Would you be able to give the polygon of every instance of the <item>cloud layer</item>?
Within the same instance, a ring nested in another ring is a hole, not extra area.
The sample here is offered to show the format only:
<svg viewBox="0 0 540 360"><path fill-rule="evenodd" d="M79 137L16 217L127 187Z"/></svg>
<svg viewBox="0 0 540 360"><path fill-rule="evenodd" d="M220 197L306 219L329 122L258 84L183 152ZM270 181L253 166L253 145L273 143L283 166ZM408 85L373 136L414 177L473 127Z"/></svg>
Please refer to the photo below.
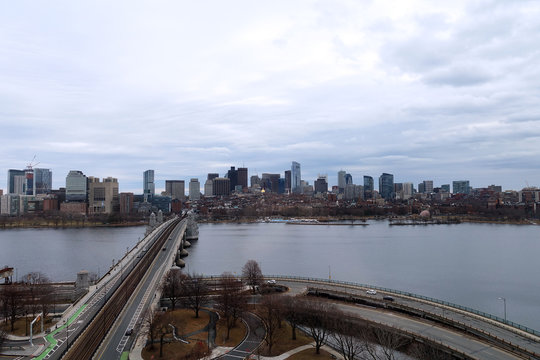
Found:
<svg viewBox="0 0 540 360"><path fill-rule="evenodd" d="M340 168L350 172L357 184L363 175L379 176L383 172L394 173L396 182L434 179L435 185L468 178L473 186L502 185L506 189L520 189L527 184L540 186L540 107L538 103L540 92L540 5L534 1L457 1L444 4L427 1L344 1L311 1L259 3L246 1L156 2L46 2L17 1L4 4L0 16L0 172L24 167L36 153L41 166L53 169L54 187L63 186L69 169L80 169L88 175L119 177L121 191L141 191L143 170L153 168L158 180L199 178L202 182L208 172L224 173L229 166L247 165L251 172L283 172L294 159L302 164L302 176L312 182L318 173L327 174L334 185ZM5 188L5 176L0 176L0 188Z"/></svg>

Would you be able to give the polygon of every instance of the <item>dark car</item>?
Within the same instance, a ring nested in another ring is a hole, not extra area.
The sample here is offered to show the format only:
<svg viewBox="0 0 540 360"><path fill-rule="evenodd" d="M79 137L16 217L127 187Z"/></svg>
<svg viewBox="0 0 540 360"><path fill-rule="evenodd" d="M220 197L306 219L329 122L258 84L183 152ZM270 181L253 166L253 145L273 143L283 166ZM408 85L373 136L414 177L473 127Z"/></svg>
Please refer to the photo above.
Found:
<svg viewBox="0 0 540 360"><path fill-rule="evenodd" d="M394 298L391 296L383 296L383 300L390 301L394 301Z"/></svg>
<svg viewBox="0 0 540 360"><path fill-rule="evenodd" d="M127 336L131 336L133 332L133 329L128 329L125 334Z"/></svg>

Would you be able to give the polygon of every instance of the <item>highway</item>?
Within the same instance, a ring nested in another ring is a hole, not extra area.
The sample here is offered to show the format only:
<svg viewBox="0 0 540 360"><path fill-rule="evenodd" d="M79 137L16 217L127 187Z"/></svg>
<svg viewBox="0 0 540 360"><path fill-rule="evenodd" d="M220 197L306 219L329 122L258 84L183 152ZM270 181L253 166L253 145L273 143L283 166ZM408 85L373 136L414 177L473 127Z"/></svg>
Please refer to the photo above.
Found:
<svg viewBox="0 0 540 360"><path fill-rule="evenodd" d="M352 288L352 287L313 281L281 278L277 283L289 287L291 295L305 293L308 288L331 292L343 292L392 307L395 311L362 305L351 305L339 304L340 308L353 316L360 316L372 321L397 328L445 345L461 353L476 359L516 359L523 358L516 352L510 353L503 349L502 340L531 353L524 358L538 359L540 352L540 342L533 335L525 334L502 324L497 324L489 319L483 319L473 314L468 314L463 311L421 301L408 297L400 297L395 294L385 293L378 291L376 295L366 295L367 288ZM441 322L422 319L421 315L430 315L448 323L444 326ZM412 309L418 316L407 315L395 310ZM386 295L391 295L395 300L391 302L386 302L381 298ZM452 322L463 329L452 328L446 325ZM478 334L487 338L489 333L489 343L484 339L479 339Z"/></svg>

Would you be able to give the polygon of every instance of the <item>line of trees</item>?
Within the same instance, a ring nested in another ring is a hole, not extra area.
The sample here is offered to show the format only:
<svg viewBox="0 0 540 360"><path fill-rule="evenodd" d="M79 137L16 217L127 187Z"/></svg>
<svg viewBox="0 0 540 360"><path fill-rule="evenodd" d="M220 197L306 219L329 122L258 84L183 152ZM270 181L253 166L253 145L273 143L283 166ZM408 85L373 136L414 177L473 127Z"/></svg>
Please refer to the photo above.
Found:
<svg viewBox="0 0 540 360"><path fill-rule="evenodd" d="M330 344L339 351L345 360L363 359L368 360L395 360L398 351L403 351L418 359L424 360L431 359L452 359L451 355L425 344L416 343L411 339L400 334L393 329L367 322L342 312L336 305L321 299L301 297L271 295L263 298L260 307L259 315L265 324L267 332L265 342L270 356L273 347L279 339L278 335L282 321L287 321L291 329L291 339L296 339L298 327L302 329L315 342L315 351L318 355L322 346L326 344Z"/></svg>
<svg viewBox="0 0 540 360"><path fill-rule="evenodd" d="M15 322L21 317L26 317L30 315L33 317L42 312L44 318L49 314L53 304L54 298L53 296L54 290L47 276L39 272L32 272L23 276L21 282L6 284L0 286L0 309L4 323L9 326L11 332L15 331ZM28 326L25 331L28 335Z"/></svg>

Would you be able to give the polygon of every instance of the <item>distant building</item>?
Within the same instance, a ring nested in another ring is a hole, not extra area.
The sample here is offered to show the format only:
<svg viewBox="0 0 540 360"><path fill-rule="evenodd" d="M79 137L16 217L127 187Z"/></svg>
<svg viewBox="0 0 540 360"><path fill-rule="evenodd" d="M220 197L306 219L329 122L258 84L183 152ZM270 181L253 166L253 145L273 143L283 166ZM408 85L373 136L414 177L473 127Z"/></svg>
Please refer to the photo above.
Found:
<svg viewBox="0 0 540 360"><path fill-rule="evenodd" d="M345 185L353 184L353 182L352 175L348 173L345 176Z"/></svg>
<svg viewBox="0 0 540 360"><path fill-rule="evenodd" d="M24 188L16 189L20 191L18 193L16 190L15 177L17 176L22 177L23 180L25 178L25 174L24 170L9 169L8 171L7 178L7 194L22 194L24 190L22 189Z"/></svg>
<svg viewBox="0 0 540 360"><path fill-rule="evenodd" d="M237 185L239 185L243 188L241 189L246 189L248 186L248 168L242 167L237 169Z"/></svg>
<svg viewBox="0 0 540 360"><path fill-rule="evenodd" d="M341 170L337 173L338 183L338 189L339 193L344 193L346 182L345 178L346 174L346 172L342 170ZM317 191L315 188L315 192L317 192ZM316 188L316 186L314 187Z"/></svg>
<svg viewBox="0 0 540 360"><path fill-rule="evenodd" d="M88 179L89 191L88 195L89 205L88 210L89 214L108 214L116 212L119 210L119 185L117 179L111 177L105 178L102 182L97 178L90 176Z"/></svg>
<svg viewBox="0 0 540 360"><path fill-rule="evenodd" d="M213 180L215 178L219 177L219 174L217 173L208 173L207 178L207 180Z"/></svg>
<svg viewBox="0 0 540 360"><path fill-rule="evenodd" d="M450 193L450 185L448 184L444 184L442 185L441 186L441 190L444 192Z"/></svg>
<svg viewBox="0 0 540 360"><path fill-rule="evenodd" d="M409 182L405 182L407 183L403 183L403 190L402 199L406 200L412 197L414 192L414 188L413 183Z"/></svg>
<svg viewBox="0 0 540 360"><path fill-rule="evenodd" d="M424 193L429 194L433 193L434 186L433 185L433 181L431 180L424 180L423 183L423 187Z"/></svg>
<svg viewBox="0 0 540 360"><path fill-rule="evenodd" d="M185 196L185 184L184 180L166 180L165 183L165 194L173 199L175 199L184 200Z"/></svg>
<svg viewBox="0 0 540 360"><path fill-rule="evenodd" d="M208 179L205 181L204 188L204 195L207 196L213 196L213 181L212 179Z"/></svg>
<svg viewBox="0 0 540 360"><path fill-rule="evenodd" d="M60 212L62 213L81 216L86 215L88 206L86 202L62 202L64 203L60 203Z"/></svg>
<svg viewBox="0 0 540 360"><path fill-rule="evenodd" d="M135 212L134 207L134 194L131 192L123 192L119 194L120 210L119 208L120 214L130 214Z"/></svg>
<svg viewBox="0 0 540 360"><path fill-rule="evenodd" d="M284 174L285 180L285 193L291 193L291 170L286 170Z"/></svg>
<svg viewBox="0 0 540 360"><path fill-rule="evenodd" d="M250 178L250 185L252 188L256 186L260 186L261 184L261 180L259 176L257 175L252 175Z"/></svg>
<svg viewBox="0 0 540 360"><path fill-rule="evenodd" d="M327 193L328 191L328 185L327 178L324 176L319 176L317 180L315 181L314 186L314 191L316 194L319 193Z"/></svg>
<svg viewBox="0 0 540 360"><path fill-rule="evenodd" d="M151 199L151 204L153 209L154 208L158 210L159 211L160 209L162 213L169 213L171 210L171 197L169 196L158 196L154 195Z"/></svg>
<svg viewBox="0 0 540 360"><path fill-rule="evenodd" d="M459 181L453 181L452 184L453 190L453 194L467 194L467 196L470 192L470 188L469 181L467 180L461 180Z"/></svg>
<svg viewBox="0 0 540 360"><path fill-rule="evenodd" d="M390 200L394 199L395 195L394 190L394 178L393 174L383 173L379 178L379 192L382 198L386 200Z"/></svg>
<svg viewBox="0 0 540 360"><path fill-rule="evenodd" d="M233 165L228 171L226 177L227 178L229 178L230 182L230 191L232 192L238 184L238 171L234 169L236 168Z"/></svg>
<svg viewBox="0 0 540 360"><path fill-rule="evenodd" d="M502 193L502 186L491 185L489 186L488 187L489 190L494 192L497 193Z"/></svg>
<svg viewBox="0 0 540 360"><path fill-rule="evenodd" d="M293 193L300 193L302 192L301 181L301 167L299 162L293 161L291 167L291 188Z"/></svg>
<svg viewBox="0 0 540 360"><path fill-rule="evenodd" d="M154 171L155 170L145 170L143 174L143 188L144 202L149 201L149 197L150 198L155 195Z"/></svg>
<svg viewBox="0 0 540 360"><path fill-rule="evenodd" d="M66 201L71 202L86 202L87 198L87 190L88 186L86 177L82 171L75 170L71 170L66 177Z"/></svg>
<svg viewBox="0 0 540 360"><path fill-rule="evenodd" d="M213 179L213 194L217 196L223 196L230 195L231 192L230 187L230 179L226 178L219 178L219 177Z"/></svg>
<svg viewBox="0 0 540 360"><path fill-rule="evenodd" d="M49 169L37 168L33 168L33 179L34 187L32 195L49 194L52 188L52 171Z"/></svg>
<svg viewBox="0 0 540 360"><path fill-rule="evenodd" d="M278 194L279 192L279 184L280 174L276 174L264 173L263 172L261 180L261 184L264 190L266 191L270 191L273 193Z"/></svg>
<svg viewBox="0 0 540 360"><path fill-rule="evenodd" d="M190 180L189 187L189 200L191 201L195 201L200 200L200 184L197 178L193 178Z"/></svg>
<svg viewBox="0 0 540 360"><path fill-rule="evenodd" d="M374 183L373 177L369 176L365 176L363 177L364 183L364 199L373 199Z"/></svg>
<svg viewBox="0 0 540 360"><path fill-rule="evenodd" d="M6 194L1 196L0 205L0 214L5 215L14 216L19 215L20 199L21 195L17 194Z"/></svg>
<svg viewBox="0 0 540 360"><path fill-rule="evenodd" d="M527 204L536 203L540 202L540 189L539 189L535 187L527 187L529 188L525 188L518 192L518 202Z"/></svg>

